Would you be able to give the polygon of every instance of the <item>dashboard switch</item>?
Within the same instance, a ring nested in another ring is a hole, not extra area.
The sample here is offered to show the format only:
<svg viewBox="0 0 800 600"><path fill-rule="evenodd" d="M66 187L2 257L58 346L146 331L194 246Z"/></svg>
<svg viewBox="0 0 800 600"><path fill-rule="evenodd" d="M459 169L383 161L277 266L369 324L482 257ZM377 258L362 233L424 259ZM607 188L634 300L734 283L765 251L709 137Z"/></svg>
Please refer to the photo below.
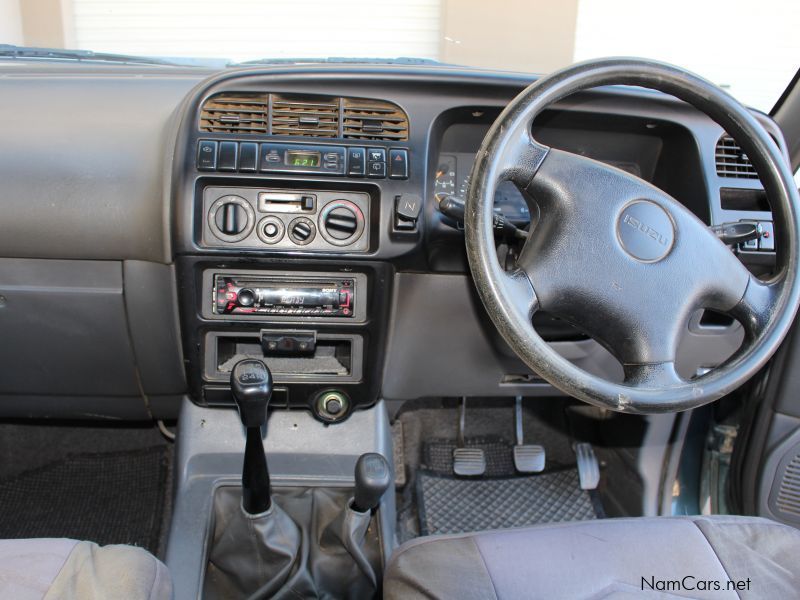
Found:
<svg viewBox="0 0 800 600"><path fill-rule="evenodd" d="M368 176L375 178L386 178L386 162L370 162L368 170Z"/></svg>
<svg viewBox="0 0 800 600"><path fill-rule="evenodd" d="M197 164L198 170L215 170L217 167L217 156L218 144L216 141L208 140L200 140L198 145Z"/></svg>
<svg viewBox="0 0 800 600"><path fill-rule="evenodd" d="M396 179L407 179L409 175L408 168L408 151L404 149L390 149L389 154L389 177Z"/></svg>
<svg viewBox="0 0 800 600"><path fill-rule="evenodd" d="M258 154L258 147L257 143L251 142L243 142L239 144L239 170L243 172L254 172L257 170Z"/></svg>
<svg viewBox="0 0 800 600"><path fill-rule="evenodd" d="M422 204L422 200L420 196L413 194L403 194L395 197L395 229L403 231L415 231L417 228L417 222L421 212Z"/></svg>
<svg viewBox="0 0 800 600"><path fill-rule="evenodd" d="M367 150L368 164L367 173L368 177L377 178L385 178L387 170L386 163L386 151L382 148L371 148Z"/></svg>
<svg viewBox="0 0 800 600"><path fill-rule="evenodd" d="M774 231L773 222L769 221L759 223L762 231L762 235L759 241L759 249L763 251L775 251Z"/></svg>
<svg viewBox="0 0 800 600"><path fill-rule="evenodd" d="M237 142L224 141L219 143L218 162L217 169L223 171L235 171L237 167L238 150L238 146Z"/></svg>
<svg viewBox="0 0 800 600"><path fill-rule="evenodd" d="M366 152L365 148L351 147L348 150L348 176L364 177L366 173Z"/></svg>

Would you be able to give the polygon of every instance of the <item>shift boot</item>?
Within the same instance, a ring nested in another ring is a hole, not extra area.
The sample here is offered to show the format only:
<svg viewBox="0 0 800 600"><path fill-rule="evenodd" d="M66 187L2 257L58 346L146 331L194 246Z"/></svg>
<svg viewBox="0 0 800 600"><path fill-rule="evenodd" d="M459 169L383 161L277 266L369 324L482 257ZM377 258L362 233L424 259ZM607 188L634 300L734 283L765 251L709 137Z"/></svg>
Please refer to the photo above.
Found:
<svg viewBox="0 0 800 600"><path fill-rule="evenodd" d="M372 597L377 591L377 580L375 571L364 551L365 540L372 516L370 512L359 512L352 509L348 503L348 507L341 511L337 516L323 531L319 541L320 549L323 553L333 555L338 554L342 555L338 563L338 582L343 590L348 590L351 597Z"/></svg>
<svg viewBox="0 0 800 600"><path fill-rule="evenodd" d="M218 494L215 508L216 518L214 537L211 547L204 596L220 598L246 598L258 591L260 597L272 597L282 590L288 591L294 586L293 581L303 562L302 535L295 522L275 503L264 513L252 515L243 510L238 493ZM297 593L306 596L309 591L301 579Z"/></svg>

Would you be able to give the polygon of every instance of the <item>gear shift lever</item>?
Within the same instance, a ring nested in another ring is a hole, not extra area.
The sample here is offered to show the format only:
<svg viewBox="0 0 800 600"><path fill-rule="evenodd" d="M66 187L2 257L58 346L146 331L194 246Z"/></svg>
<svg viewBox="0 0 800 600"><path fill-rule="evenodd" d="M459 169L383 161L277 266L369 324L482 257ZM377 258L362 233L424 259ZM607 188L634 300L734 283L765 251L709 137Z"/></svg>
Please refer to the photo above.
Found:
<svg viewBox="0 0 800 600"><path fill-rule="evenodd" d="M358 512L367 512L376 508L391 482L391 472L387 460L379 453L365 453L359 457L355 467L355 489L352 509Z"/></svg>
<svg viewBox="0 0 800 600"><path fill-rule="evenodd" d="M266 424L267 408L272 392L272 376L267 366L262 361L255 359L246 359L237 363L231 372L231 388L242 422L246 429L246 442L242 478L242 505L247 514L259 514L269 509L271 505L270 479L261 434L261 427Z"/></svg>

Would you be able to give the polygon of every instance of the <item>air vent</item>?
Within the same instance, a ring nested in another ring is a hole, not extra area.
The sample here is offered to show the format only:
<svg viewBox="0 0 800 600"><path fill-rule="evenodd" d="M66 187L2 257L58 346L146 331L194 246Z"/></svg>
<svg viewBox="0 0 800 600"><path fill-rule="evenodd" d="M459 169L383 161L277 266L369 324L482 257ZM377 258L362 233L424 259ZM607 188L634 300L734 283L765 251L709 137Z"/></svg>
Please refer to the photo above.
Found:
<svg viewBox="0 0 800 600"><path fill-rule="evenodd" d="M786 465L780 485L775 503L778 509L787 515L800 519L800 454L798 454Z"/></svg>
<svg viewBox="0 0 800 600"><path fill-rule="evenodd" d="M398 106L387 101L310 95L297 96L281 94L225 92L217 94L208 99L202 107L200 119L200 130L205 132L241 134L246 133L281 136L327 138L341 138L372 141L406 141L408 137L408 117Z"/></svg>
<svg viewBox="0 0 800 600"><path fill-rule="evenodd" d="M758 176L749 158L743 151L737 142L730 136L726 134L721 137L717 144L715 153L717 174L722 177L753 179L758 179Z"/></svg>
<svg viewBox="0 0 800 600"><path fill-rule="evenodd" d="M247 133L266 134L268 130L267 114L269 109L266 94L224 93L213 96L205 102L202 108L200 120L200 131L223 133Z"/></svg>
<svg viewBox="0 0 800 600"><path fill-rule="evenodd" d="M343 99L343 137L348 139L371 140L404 141L408 139L408 119L404 112L394 104L378 101Z"/></svg>
<svg viewBox="0 0 800 600"><path fill-rule="evenodd" d="M317 99L307 100L276 96L273 96L272 111L272 135L337 138L339 134L339 102L337 98L323 103Z"/></svg>

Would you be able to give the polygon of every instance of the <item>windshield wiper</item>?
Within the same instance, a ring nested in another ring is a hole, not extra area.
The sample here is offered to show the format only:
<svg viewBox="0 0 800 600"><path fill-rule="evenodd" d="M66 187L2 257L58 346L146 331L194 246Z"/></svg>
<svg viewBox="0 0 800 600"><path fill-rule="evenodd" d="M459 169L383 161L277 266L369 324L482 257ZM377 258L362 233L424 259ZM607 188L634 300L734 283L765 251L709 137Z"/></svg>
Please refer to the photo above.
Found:
<svg viewBox="0 0 800 600"><path fill-rule="evenodd" d="M440 62L432 59L408 57L388 58L344 57L308 57L304 58L265 58L239 62L230 63L230 66L265 65L277 65L286 64L290 65L305 64L387 64L410 65L443 65Z"/></svg>
<svg viewBox="0 0 800 600"><path fill-rule="evenodd" d="M37 59L66 60L121 63L149 65L178 66L198 66L196 62L189 60L185 62L158 58L98 52L87 50L78 50L51 48L30 47L0 44L0 59L8 58L15 59Z"/></svg>

